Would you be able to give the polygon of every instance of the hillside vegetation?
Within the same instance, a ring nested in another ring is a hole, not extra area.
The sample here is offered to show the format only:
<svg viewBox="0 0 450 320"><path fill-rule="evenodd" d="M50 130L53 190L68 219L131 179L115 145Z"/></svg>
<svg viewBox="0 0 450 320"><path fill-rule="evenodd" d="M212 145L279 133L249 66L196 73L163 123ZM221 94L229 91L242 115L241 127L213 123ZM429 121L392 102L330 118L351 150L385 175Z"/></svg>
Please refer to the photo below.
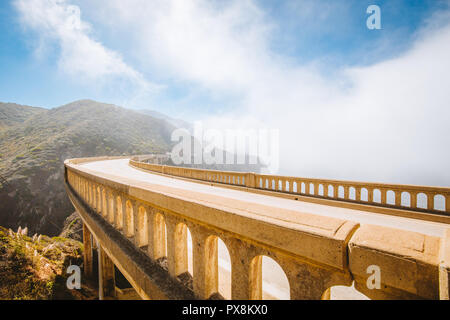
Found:
<svg viewBox="0 0 450 320"><path fill-rule="evenodd" d="M45 109L36 107L24 106L12 103L0 103L0 131L8 128L22 123L28 119L32 116L40 113L45 111Z"/></svg>
<svg viewBox="0 0 450 320"><path fill-rule="evenodd" d="M63 188L63 161L68 158L96 156L144 154L166 152L170 150L170 135L174 127L166 121L116 106L88 100L81 100L51 110L8 104L0 104L3 128L0 132L0 225L16 229L18 225L26 226L33 232L55 235L60 234L65 218L74 211Z"/></svg>
<svg viewBox="0 0 450 320"><path fill-rule="evenodd" d="M16 300L59 299L94 299L96 295L95 291L85 286L80 290L67 290L66 283L68 275L66 271L69 265L82 265L82 244L75 240L56 237L52 238L42 235L29 237L26 230L20 229L16 232L0 227L0 299Z"/></svg>

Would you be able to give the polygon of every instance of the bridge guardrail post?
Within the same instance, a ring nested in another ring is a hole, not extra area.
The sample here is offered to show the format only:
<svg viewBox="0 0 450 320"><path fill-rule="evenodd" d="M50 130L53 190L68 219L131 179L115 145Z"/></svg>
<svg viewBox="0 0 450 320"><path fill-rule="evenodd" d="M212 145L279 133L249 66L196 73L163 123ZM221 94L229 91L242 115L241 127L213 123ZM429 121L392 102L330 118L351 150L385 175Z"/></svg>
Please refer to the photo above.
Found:
<svg viewBox="0 0 450 320"><path fill-rule="evenodd" d="M256 184L256 177L255 173L247 173L245 183L246 187L253 188L255 188Z"/></svg>

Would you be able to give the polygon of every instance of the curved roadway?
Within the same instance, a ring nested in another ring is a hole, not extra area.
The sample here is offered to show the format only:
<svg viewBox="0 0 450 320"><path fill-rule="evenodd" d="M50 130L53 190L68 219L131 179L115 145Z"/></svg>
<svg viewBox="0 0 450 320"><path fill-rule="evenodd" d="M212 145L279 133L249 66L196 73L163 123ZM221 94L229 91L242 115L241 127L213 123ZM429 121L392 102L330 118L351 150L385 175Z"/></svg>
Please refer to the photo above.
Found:
<svg viewBox="0 0 450 320"><path fill-rule="evenodd" d="M363 224L371 224L418 232L433 236L443 237L445 231L450 225L442 223L426 221L359 210L335 207L321 204L306 202L259 194L227 188L188 181L167 176L145 172L129 166L128 159L98 161L79 164L79 166L101 173L148 183L212 195L253 203L305 213L325 216L354 221ZM263 264L263 280L265 284L264 293L267 297L287 298L285 294L286 290L287 279L279 276L279 266L266 260ZM223 274L220 287L224 288L229 279L230 268L228 254L225 248L222 244L219 248L219 265ZM355 292L347 294L345 290L338 289L331 293L336 298L365 298ZM221 292L225 297L229 296L229 287Z"/></svg>

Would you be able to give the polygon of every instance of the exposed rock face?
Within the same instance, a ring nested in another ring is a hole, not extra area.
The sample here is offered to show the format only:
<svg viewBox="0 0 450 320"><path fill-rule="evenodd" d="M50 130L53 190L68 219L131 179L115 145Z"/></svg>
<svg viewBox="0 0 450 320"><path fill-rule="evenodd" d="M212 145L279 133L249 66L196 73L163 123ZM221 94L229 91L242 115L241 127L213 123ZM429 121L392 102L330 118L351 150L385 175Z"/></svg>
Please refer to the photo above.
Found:
<svg viewBox="0 0 450 320"><path fill-rule="evenodd" d="M77 212L73 212L69 217L67 217L64 223L63 229L59 236L60 237L73 239L78 241L82 241L82 233L83 223L78 213Z"/></svg>

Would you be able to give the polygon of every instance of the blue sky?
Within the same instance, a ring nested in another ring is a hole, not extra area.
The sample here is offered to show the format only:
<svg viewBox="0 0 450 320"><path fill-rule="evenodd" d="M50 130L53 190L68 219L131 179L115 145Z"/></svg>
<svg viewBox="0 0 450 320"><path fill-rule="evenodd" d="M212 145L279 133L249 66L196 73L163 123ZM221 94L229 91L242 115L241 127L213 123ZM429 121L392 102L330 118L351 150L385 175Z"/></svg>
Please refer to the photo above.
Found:
<svg viewBox="0 0 450 320"><path fill-rule="evenodd" d="M112 103L123 104L127 107L156 109L174 116L178 114L195 117L197 112L219 113L233 107L240 98L240 93L206 89L196 81L182 76L165 77L165 71L142 65L141 57L136 57L134 44L128 40L128 30L118 30L109 26L97 12L104 4L100 1L68 1L64 3L80 6L82 20L91 25L90 35L104 46L119 53L124 61L151 82L155 82L165 87L157 93L134 100L127 84L120 81L100 87L79 78L80 74L68 74L57 65L62 50L57 39L46 39L44 53L37 53L42 32L38 27L30 25L23 21L24 13L11 1L2 1L0 5L0 100L47 107L54 107L82 98L88 98ZM315 63L320 72L326 76L346 66L369 65L396 55L408 49L417 31L435 11L448 7L448 2L432 0L426 1L363 1L359 0L337 1L328 0L324 1L309 0L305 1L261 1L253 1L261 16L247 19L261 19L257 24L266 24L269 29L266 33L268 52L282 57L291 64L300 65ZM367 30L365 23L368 16L365 11L369 4L379 4L382 14L382 30ZM230 1L211 1L214 11L219 12L230 5ZM36 1L22 1L32 11ZM242 28L246 28L249 22L244 19Z"/></svg>
<svg viewBox="0 0 450 320"><path fill-rule="evenodd" d="M202 120L205 126L217 129L238 128L261 128L279 130L280 139L279 154L281 174L342 179L436 185L447 185L450 180L450 128L448 124L450 117L450 0L410 0L371 1L359 0L291 0L279 1L257 0L14 0L0 2L0 101L47 107L55 107L80 99L92 99L131 108L153 109L187 121ZM366 27L367 7L374 4L381 8L381 30L370 30Z"/></svg>

